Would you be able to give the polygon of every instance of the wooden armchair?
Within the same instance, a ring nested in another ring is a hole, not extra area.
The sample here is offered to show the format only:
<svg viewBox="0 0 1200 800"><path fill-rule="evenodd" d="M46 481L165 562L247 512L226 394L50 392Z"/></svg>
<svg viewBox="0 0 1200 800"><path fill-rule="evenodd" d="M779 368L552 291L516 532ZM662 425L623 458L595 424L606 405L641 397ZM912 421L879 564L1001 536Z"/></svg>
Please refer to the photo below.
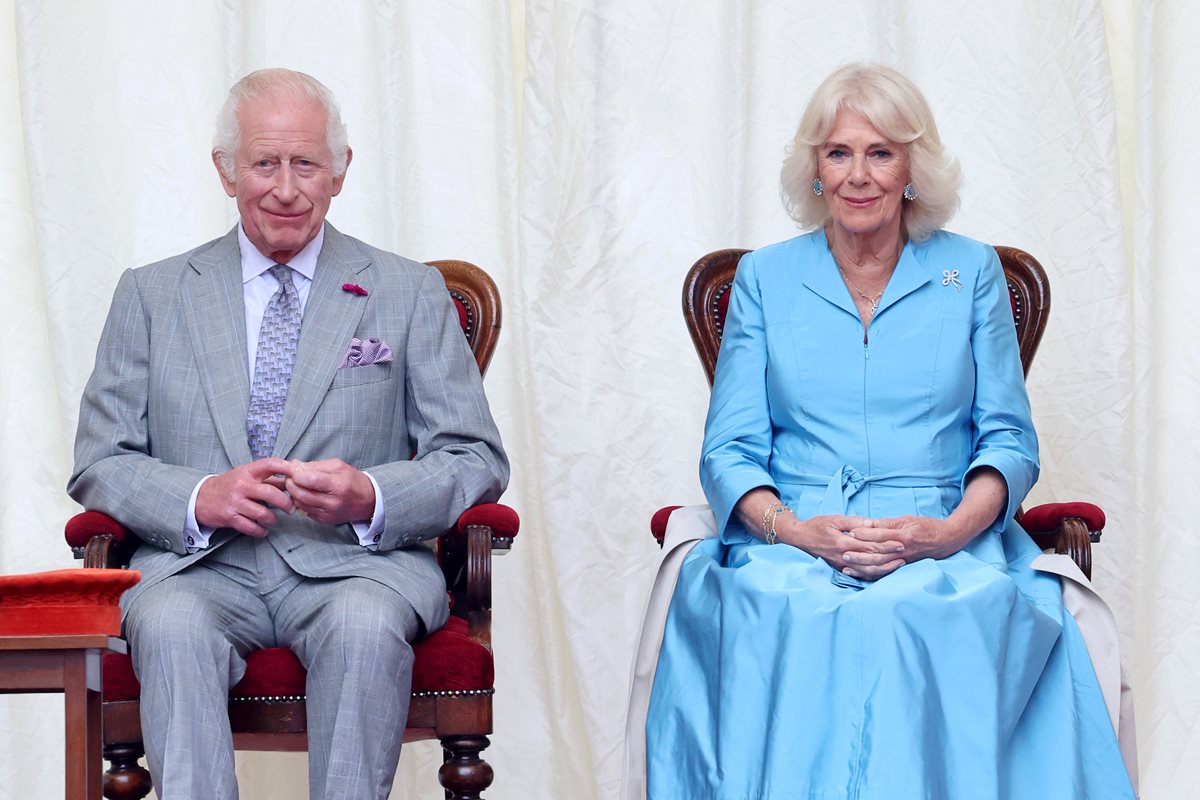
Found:
<svg viewBox="0 0 1200 800"><path fill-rule="evenodd" d="M749 250L727 249L708 254L695 263L686 277L683 290L683 312L687 326L711 386L713 380L733 279L739 261ZM1040 547L1069 555L1088 577L1091 573L1091 543L1099 540L1105 521L1103 510L1089 503L1055 503L1043 505L1018 513L1018 520ZM1017 248L998 246L997 251L1006 276L1016 327L1021 360L1026 376L1044 332L1050 311L1050 291L1046 273L1038 261L1029 254ZM651 520L651 532L661 545L669 515L678 505L659 509Z"/></svg>
<svg viewBox="0 0 1200 800"><path fill-rule="evenodd" d="M439 739L445 752L439 778L449 800L477 799L493 780L493 769L480 757L492 730L494 663L491 647L491 557L508 551L520 525L515 511L497 503L468 508L454 528L437 540L438 553L452 601L451 616L447 625L414 645L415 659L411 702L404 741ZM236 748L245 750L306 751L305 670L288 648L267 648L249 655L245 677L230 693L229 714ZM140 688L127 655L107 655L103 665L103 756L111 765L104 777L104 796L113 800L139 800L151 791L151 778L138 761L144 754L139 713ZM494 281L482 270L464 261L435 261L430 264L441 270L481 373L485 373L496 344L501 322L501 303ZM85 512L68 521L65 537L86 568L124 566L139 540L114 520L97 512Z"/></svg>

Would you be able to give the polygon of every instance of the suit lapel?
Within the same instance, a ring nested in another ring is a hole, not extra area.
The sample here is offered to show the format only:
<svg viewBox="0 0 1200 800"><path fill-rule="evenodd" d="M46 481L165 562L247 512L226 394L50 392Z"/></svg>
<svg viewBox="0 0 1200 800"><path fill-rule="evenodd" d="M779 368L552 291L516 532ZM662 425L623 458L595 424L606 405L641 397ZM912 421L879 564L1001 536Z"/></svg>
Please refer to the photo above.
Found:
<svg viewBox="0 0 1200 800"><path fill-rule="evenodd" d="M286 458L308 426L325 396L361 319L369 298L342 290L344 283L358 283L369 293L374 290L370 282L369 259L350 245L349 240L327 223L324 243L318 259L304 314L287 400L273 454Z"/></svg>
<svg viewBox="0 0 1200 800"><path fill-rule="evenodd" d="M811 291L858 318L858 310L830 250L823 231L811 241L817 252L815 268L806 270L800 278ZM930 281L929 270L923 266L915 253L913 242L907 242L903 247L895 269L884 291L874 319L904 297Z"/></svg>
<svg viewBox="0 0 1200 800"><path fill-rule="evenodd" d="M231 464L236 465L252 461L247 440L246 421L250 387L247 372L247 353L244 300L236 227L211 248L194 254L189 261L192 270L180 286L186 322L199 373L198 377L215 425Z"/></svg>
<svg viewBox="0 0 1200 800"><path fill-rule="evenodd" d="M930 276L928 271L921 263L914 252L914 245L910 240L903 248L895 269L889 281L876 314L876 318L901 299L916 290L930 281Z"/></svg>
<svg viewBox="0 0 1200 800"><path fill-rule="evenodd" d="M830 250L823 231L818 231L818 235L813 237L809 243L814 249L816 255L811 267L805 269L800 275L801 282L812 292L857 318L858 314L857 309ZM808 259L800 258L798 263L806 263Z"/></svg>

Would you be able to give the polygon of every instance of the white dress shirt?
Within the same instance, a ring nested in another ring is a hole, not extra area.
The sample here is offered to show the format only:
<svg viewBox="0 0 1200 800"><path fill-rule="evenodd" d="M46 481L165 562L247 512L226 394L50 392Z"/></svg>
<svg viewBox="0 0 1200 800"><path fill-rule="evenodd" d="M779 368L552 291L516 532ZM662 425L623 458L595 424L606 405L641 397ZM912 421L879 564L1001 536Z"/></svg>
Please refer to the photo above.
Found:
<svg viewBox="0 0 1200 800"><path fill-rule="evenodd" d="M280 289L280 283L269 271L276 263L260 252L249 240L239 224L238 237L242 270L247 348L247 365L251 386L255 372L258 340L263 317L272 296ZM286 264L293 270L293 280L299 299L302 314L305 309L318 258L324 239L323 225L314 238ZM369 473L365 473L371 482L375 493L375 509L371 520L351 523L362 546L374 549L384 526L384 509L379 485ZM206 548L215 528L198 525L195 516L195 507L199 489L213 475L208 475L197 484L191 495L185 527L185 539L190 553Z"/></svg>

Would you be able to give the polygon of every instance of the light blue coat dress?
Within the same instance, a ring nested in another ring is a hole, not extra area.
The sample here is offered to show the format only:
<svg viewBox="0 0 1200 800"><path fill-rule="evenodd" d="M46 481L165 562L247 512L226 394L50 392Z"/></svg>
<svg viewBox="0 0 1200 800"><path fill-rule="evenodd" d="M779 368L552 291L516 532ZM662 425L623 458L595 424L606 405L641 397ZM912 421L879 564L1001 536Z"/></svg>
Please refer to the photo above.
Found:
<svg viewBox="0 0 1200 800"><path fill-rule="evenodd" d="M670 608L650 702L647 735L648 796L653 800L989 800L1133 798L1133 793L1086 649L1073 619L1064 612L1058 579L1029 569L1040 550L1011 518L1038 475L1037 448L1003 273L992 247L944 231L905 247L866 335L821 231L749 253L740 263L734 283L705 432L700 479L722 534L695 546L681 570ZM1008 506L995 524L954 557L911 563L874 583L855 581L795 547L767 545L747 532L732 513L739 498L758 486L773 487L800 518L843 513L877 518L912 514L944 518L958 505L967 473L981 466L995 467L1008 483Z"/></svg>

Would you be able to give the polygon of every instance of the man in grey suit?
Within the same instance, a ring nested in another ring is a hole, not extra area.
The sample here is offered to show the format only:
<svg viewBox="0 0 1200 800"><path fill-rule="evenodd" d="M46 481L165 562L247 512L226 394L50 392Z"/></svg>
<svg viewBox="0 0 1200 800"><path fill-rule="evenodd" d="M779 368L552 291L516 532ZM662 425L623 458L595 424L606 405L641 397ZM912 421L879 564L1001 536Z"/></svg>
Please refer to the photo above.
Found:
<svg viewBox="0 0 1200 800"><path fill-rule="evenodd" d="M235 84L219 119L213 155L224 189L237 200L241 223L220 239L121 276L81 405L74 471L67 490L81 504L116 518L142 539L131 563L144 577L122 600L125 632L142 689L142 724L149 765L160 799L237 797L226 697L244 672L246 654L262 647L289 646L306 668L311 798L386 798L394 778L408 709L414 639L441 626L448 616L445 585L434 555L421 541L445 532L468 506L497 499L508 481L508 466L474 363L439 271L345 237L324 221L331 200L340 190L352 155L335 101L326 87L303 73L264 69Z"/></svg>

